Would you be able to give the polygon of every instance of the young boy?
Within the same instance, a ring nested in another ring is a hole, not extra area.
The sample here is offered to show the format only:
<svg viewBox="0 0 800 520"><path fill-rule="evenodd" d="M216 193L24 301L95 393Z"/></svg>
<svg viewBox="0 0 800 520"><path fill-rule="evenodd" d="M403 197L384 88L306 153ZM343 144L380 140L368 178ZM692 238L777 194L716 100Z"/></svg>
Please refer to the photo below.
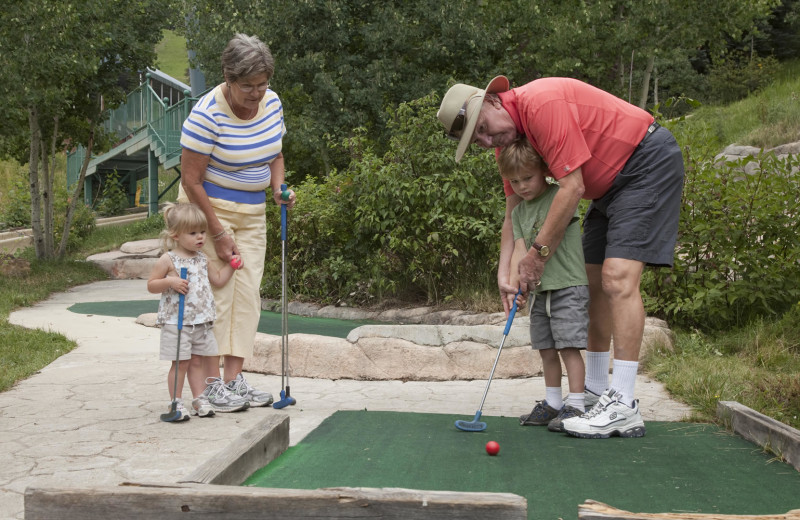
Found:
<svg viewBox="0 0 800 520"><path fill-rule="evenodd" d="M576 212L567 228L564 238L554 251L534 241L546 217L552 201L559 187L546 181L547 166L525 138L513 142L502 150L498 157L498 164L501 176L509 181L515 193L524 200L511 212L515 245L511 263L511 284L517 286L519 280L518 265L532 246L547 262L541 281L531 297L530 313L531 321L530 329L532 348L538 350L542 359L546 391L544 400L537 402L531 413L520 417L520 425L547 425L549 431L562 432L563 419L579 416L584 413L584 385L585 369L580 350L585 349L587 344L589 292L580 235L579 219ZM565 404L562 399L561 380L561 360L566 368L569 388L569 394ZM525 303L528 295L522 295L518 301L520 305Z"/></svg>

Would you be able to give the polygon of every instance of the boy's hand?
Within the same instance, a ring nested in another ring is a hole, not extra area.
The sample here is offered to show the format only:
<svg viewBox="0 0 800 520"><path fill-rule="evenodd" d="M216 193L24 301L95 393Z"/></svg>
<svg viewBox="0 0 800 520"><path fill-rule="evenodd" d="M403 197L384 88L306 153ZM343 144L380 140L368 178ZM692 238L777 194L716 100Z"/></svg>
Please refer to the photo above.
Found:
<svg viewBox="0 0 800 520"><path fill-rule="evenodd" d="M505 295L507 299L506 301L510 313L510 309L513 305L516 297L517 307L519 308L523 307L527 301L528 294L525 292L520 292L518 296L516 291L513 293Z"/></svg>
<svg viewBox="0 0 800 520"><path fill-rule="evenodd" d="M177 276L170 276L168 278L170 282L170 287L174 290L180 294L187 295L189 288L189 283L187 279L183 279Z"/></svg>

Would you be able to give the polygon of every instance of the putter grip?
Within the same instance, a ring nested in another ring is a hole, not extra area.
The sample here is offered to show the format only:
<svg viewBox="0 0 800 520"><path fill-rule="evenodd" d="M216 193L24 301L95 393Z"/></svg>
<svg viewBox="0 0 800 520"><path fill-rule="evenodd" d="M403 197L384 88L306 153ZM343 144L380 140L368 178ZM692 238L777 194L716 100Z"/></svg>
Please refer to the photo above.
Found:
<svg viewBox="0 0 800 520"><path fill-rule="evenodd" d="M516 299L521 293L521 288L519 288L517 293L515 296L513 304L511 309L509 315L503 334L504 336L509 334L512 323L517 310L517 303Z"/></svg>
<svg viewBox="0 0 800 520"><path fill-rule="evenodd" d="M286 241L287 217L287 204L281 204L281 240ZM281 191L286 193L287 188L287 184L281 184Z"/></svg>
<svg viewBox="0 0 800 520"><path fill-rule="evenodd" d="M179 309L178 322L177 326L178 330L182 330L183 324L184 309L185 299L185 294L179 294ZM182 267L180 271L180 276L183 280L187 278L187 267Z"/></svg>

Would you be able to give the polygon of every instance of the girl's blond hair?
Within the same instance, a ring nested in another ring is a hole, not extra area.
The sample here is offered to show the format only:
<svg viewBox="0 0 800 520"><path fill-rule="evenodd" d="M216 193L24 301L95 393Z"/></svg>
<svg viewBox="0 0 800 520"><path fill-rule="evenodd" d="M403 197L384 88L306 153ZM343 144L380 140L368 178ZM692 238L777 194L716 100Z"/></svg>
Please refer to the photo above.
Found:
<svg viewBox="0 0 800 520"><path fill-rule="evenodd" d="M206 216L199 207L192 203L171 203L166 205L163 211L163 216L166 226L160 235L161 245L163 251L168 251L174 248L177 244L173 237L181 233L197 230L207 230L208 225Z"/></svg>
<svg viewBox="0 0 800 520"><path fill-rule="evenodd" d="M530 144L527 138L523 136L503 148L497 159L499 171L501 176L506 177L512 176L521 170L532 171L543 173L547 170L547 164Z"/></svg>

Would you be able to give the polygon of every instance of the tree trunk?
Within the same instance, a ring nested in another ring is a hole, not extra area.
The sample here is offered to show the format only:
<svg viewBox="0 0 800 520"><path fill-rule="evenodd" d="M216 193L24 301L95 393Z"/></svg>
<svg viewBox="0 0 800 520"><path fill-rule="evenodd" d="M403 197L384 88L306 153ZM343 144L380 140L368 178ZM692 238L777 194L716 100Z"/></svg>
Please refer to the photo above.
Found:
<svg viewBox="0 0 800 520"><path fill-rule="evenodd" d="M658 81L659 80L656 66L655 65L653 70L654 84L654 105L659 105Z"/></svg>
<svg viewBox="0 0 800 520"><path fill-rule="evenodd" d="M628 102L630 103L632 99L632 82L633 66L634 60L635 50L632 50L631 57L631 61L629 74L628 97Z"/></svg>
<svg viewBox="0 0 800 520"><path fill-rule="evenodd" d="M48 245L47 249L50 256L55 256L55 223L54 214L55 194L54 183L56 163L56 147L58 136L60 119L57 115L54 119L53 133L51 141L51 166L49 170L50 173L47 179L46 193L48 196L45 200L46 204L44 209L45 213L45 219L47 232L45 238Z"/></svg>
<svg viewBox="0 0 800 520"><path fill-rule="evenodd" d="M654 65L654 60L655 56L651 55L648 59L647 65L642 82L642 85L640 99L638 104L639 108L645 109L649 95L650 79L653 71Z"/></svg>
<svg viewBox="0 0 800 520"><path fill-rule="evenodd" d="M66 213L62 235L57 254L59 258L65 255L72 221L76 207L81 198L88 165L92 156L93 144L95 133L95 126L93 122L90 122L90 133L86 148L86 152L84 160L81 166L79 177L76 183L75 190L70 198Z"/></svg>
<svg viewBox="0 0 800 520"><path fill-rule="evenodd" d="M41 199L39 185L39 150L41 143L41 131L38 120L38 114L35 107L29 107L28 111L30 135L31 135L29 162L29 188L31 199L31 227L33 235L33 240L34 248L37 259L44 259L44 244L41 217Z"/></svg>

